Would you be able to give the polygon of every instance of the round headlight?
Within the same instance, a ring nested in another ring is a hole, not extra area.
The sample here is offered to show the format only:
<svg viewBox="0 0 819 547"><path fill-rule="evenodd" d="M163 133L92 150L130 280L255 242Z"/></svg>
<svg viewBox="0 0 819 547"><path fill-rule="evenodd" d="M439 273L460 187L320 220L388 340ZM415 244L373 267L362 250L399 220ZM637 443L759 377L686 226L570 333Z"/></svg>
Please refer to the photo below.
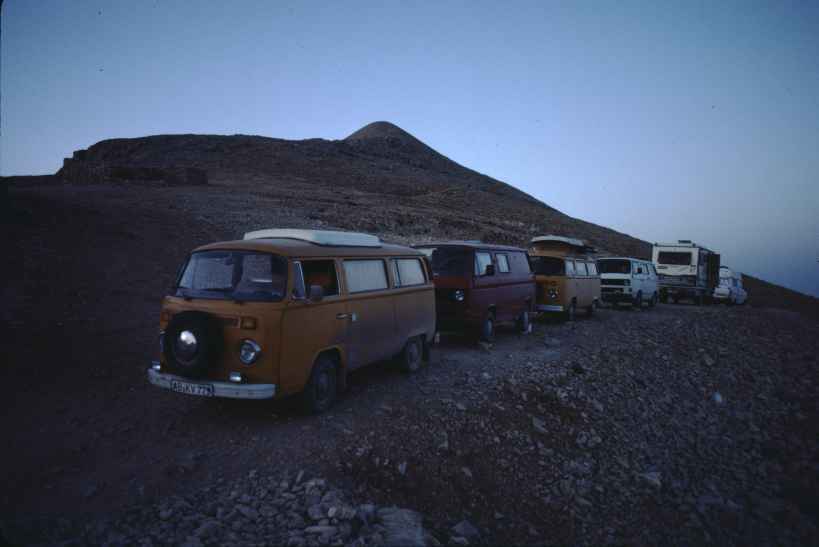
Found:
<svg viewBox="0 0 819 547"><path fill-rule="evenodd" d="M246 365L252 365L256 360L261 352L261 348L255 341L248 339L244 339L240 347L239 356L242 363Z"/></svg>
<svg viewBox="0 0 819 547"><path fill-rule="evenodd" d="M465 295L464 291L459 289L460 290L455 290L453 293L453 299L456 301L460 302L464 301L465 297Z"/></svg>
<svg viewBox="0 0 819 547"><path fill-rule="evenodd" d="M196 354L198 347L198 342L195 335L190 330L182 330L179 334L175 342L175 354L185 360L189 360Z"/></svg>

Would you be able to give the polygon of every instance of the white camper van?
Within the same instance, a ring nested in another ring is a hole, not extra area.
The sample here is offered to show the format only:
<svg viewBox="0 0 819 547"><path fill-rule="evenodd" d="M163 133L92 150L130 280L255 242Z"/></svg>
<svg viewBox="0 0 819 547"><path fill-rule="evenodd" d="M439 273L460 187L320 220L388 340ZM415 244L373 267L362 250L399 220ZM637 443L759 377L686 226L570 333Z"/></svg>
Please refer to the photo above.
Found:
<svg viewBox="0 0 819 547"><path fill-rule="evenodd" d="M723 302L727 304L744 304L747 299L747 291L743 288L742 279L742 273L736 272L725 266L720 267L719 284L714 291L713 298L718 302Z"/></svg>
<svg viewBox="0 0 819 547"><path fill-rule="evenodd" d="M650 307L656 305L659 297L658 278L654 265L650 262L634 258L609 257L598 259L597 264L601 282L601 298L603 302L615 305L622 303L635 307L641 307L645 302Z"/></svg>
<svg viewBox="0 0 819 547"><path fill-rule="evenodd" d="M658 273L660 300L664 302L670 299L675 303L684 298L689 298L699 305L711 298L719 279L720 255L713 251L688 240L680 240L675 243L655 243L652 252L652 259Z"/></svg>

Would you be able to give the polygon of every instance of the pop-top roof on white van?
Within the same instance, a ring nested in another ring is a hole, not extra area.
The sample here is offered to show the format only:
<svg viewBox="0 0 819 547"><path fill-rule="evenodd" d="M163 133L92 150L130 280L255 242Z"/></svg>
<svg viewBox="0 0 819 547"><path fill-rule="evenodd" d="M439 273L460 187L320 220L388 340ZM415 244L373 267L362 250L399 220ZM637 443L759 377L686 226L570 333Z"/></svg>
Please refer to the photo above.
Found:
<svg viewBox="0 0 819 547"><path fill-rule="evenodd" d="M363 233L321 230L290 229L263 229L245 233L243 239L246 240L275 238L280 239L293 239L307 242L318 245L325 246L368 247L381 247L382 243L379 237Z"/></svg>

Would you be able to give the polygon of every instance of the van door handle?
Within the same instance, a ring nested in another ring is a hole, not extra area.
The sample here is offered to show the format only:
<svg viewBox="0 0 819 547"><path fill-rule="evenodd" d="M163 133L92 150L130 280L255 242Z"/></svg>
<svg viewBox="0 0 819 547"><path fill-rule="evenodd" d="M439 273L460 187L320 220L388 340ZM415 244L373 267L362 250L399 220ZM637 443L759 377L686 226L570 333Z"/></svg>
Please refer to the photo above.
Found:
<svg viewBox="0 0 819 547"><path fill-rule="evenodd" d="M340 320L343 319L347 319L351 316L347 313L340 313L336 315L336 318Z"/></svg>

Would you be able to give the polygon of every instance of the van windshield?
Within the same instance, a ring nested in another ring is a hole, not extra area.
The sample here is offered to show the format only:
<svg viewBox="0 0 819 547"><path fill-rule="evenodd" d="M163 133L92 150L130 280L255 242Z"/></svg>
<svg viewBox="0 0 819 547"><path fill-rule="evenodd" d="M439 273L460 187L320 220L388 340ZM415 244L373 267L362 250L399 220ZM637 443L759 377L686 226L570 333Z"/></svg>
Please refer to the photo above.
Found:
<svg viewBox="0 0 819 547"><path fill-rule="evenodd" d="M192 253L182 272L175 288L176 296L191 298L224 299L243 301L280 301L285 294L287 282L287 261L282 257L266 253L230 250L215 250Z"/></svg>
<svg viewBox="0 0 819 547"><path fill-rule="evenodd" d="M627 260L607 259L598 261L598 269L601 274L631 274L631 263Z"/></svg>
<svg viewBox="0 0 819 547"><path fill-rule="evenodd" d="M432 248L420 248L418 249L430 258L433 273L438 276L451 276L456 277L471 276L473 268L471 253L469 249L457 247L434 247Z"/></svg>
<svg viewBox="0 0 819 547"><path fill-rule="evenodd" d="M529 259L532 270L536 275L547 275L551 276L560 275L565 275L565 261L561 258L537 256L530 256Z"/></svg>
<svg viewBox="0 0 819 547"><path fill-rule="evenodd" d="M658 261L660 264L671 265L691 265L692 255L690 252L659 252L658 257Z"/></svg>

